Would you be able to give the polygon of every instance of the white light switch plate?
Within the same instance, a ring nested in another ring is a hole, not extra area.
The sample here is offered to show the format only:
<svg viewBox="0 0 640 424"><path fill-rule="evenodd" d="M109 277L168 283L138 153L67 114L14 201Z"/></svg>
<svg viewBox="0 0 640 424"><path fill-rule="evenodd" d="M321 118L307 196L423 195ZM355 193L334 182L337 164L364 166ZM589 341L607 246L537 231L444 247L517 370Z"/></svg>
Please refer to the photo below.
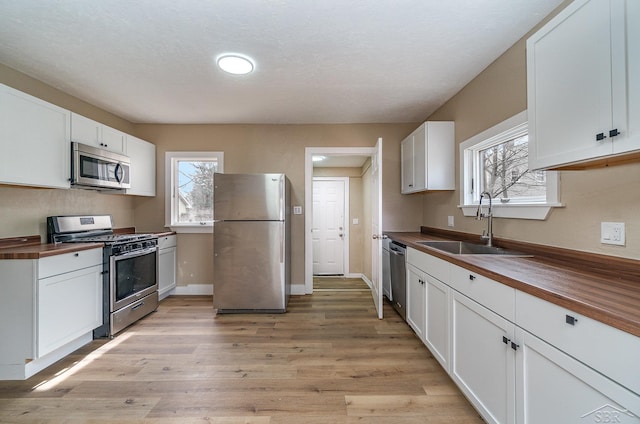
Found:
<svg viewBox="0 0 640 424"><path fill-rule="evenodd" d="M293 206L293 214L296 215L301 215L302 213L302 206Z"/></svg>
<svg viewBox="0 0 640 424"><path fill-rule="evenodd" d="M625 223L607 222L601 222L601 243L605 244L620 245L625 246Z"/></svg>

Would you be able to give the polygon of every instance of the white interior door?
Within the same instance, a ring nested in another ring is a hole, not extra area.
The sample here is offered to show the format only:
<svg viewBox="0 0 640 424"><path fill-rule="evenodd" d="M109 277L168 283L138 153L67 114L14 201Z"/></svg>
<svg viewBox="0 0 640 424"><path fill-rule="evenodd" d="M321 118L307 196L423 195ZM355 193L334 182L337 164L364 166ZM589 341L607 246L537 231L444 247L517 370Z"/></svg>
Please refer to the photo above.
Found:
<svg viewBox="0 0 640 424"><path fill-rule="evenodd" d="M382 229L381 231L382 220L382 138L379 138L376 147L376 151L372 156L371 164L372 174L372 191L371 195L372 203L371 207L372 261L372 295L379 319L383 319L383 311L382 268Z"/></svg>
<svg viewBox="0 0 640 424"><path fill-rule="evenodd" d="M345 224L345 180L335 180L313 179L313 221L312 232L313 254L313 275L344 275Z"/></svg>

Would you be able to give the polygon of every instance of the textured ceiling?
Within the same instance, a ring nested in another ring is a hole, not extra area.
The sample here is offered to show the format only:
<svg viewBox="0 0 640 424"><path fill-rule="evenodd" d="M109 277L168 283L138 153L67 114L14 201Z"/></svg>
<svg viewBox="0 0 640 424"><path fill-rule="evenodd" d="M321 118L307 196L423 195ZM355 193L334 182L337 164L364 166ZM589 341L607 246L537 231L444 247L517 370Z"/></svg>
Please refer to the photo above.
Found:
<svg viewBox="0 0 640 424"><path fill-rule="evenodd" d="M559 0L179 0L0 0L0 62L135 123L383 123L421 121L446 101L562 2ZM256 72L244 77L226 74L214 67L215 57L224 52L240 52L255 58Z"/></svg>

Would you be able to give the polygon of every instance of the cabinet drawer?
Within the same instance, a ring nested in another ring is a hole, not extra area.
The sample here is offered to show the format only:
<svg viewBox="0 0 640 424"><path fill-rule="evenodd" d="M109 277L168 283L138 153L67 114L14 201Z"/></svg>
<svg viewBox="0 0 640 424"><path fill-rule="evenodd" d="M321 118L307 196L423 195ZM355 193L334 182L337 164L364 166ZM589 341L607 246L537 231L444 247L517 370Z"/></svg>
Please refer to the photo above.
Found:
<svg viewBox="0 0 640 424"><path fill-rule="evenodd" d="M407 262L417 268L443 282L448 282L450 278L450 263L439 258L411 248L407 248Z"/></svg>
<svg viewBox="0 0 640 424"><path fill-rule="evenodd" d="M513 322L515 319L515 289L458 266L451 265L450 270L451 274L450 283L451 287L505 318Z"/></svg>
<svg viewBox="0 0 640 424"><path fill-rule="evenodd" d="M638 360L640 352L640 338L536 297L516 290L516 324L543 340L605 375L636 393L640 394L640 368Z"/></svg>
<svg viewBox="0 0 640 424"><path fill-rule="evenodd" d="M102 248L86 250L47 257L38 260L38 278L40 279L96 265L102 264Z"/></svg>
<svg viewBox="0 0 640 424"><path fill-rule="evenodd" d="M166 236L160 237L158 239L158 248L161 249L172 247L176 247L177 243L177 239L176 235L168 235L170 236Z"/></svg>

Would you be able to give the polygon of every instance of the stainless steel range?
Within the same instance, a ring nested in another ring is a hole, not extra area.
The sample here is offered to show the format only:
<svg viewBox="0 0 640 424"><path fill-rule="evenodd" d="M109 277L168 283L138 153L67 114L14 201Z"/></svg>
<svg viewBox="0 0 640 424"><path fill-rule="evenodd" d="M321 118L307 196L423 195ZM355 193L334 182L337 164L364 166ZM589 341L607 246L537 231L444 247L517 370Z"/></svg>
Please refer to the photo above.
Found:
<svg viewBox="0 0 640 424"><path fill-rule="evenodd" d="M81 216L53 216L47 218L48 242L53 243L78 243L95 242L104 243L103 256L103 325L94 330L94 338L105 337L112 337L121 330L157 309L158 303L158 243L157 236L150 234L114 234L111 215L83 215Z"/></svg>

